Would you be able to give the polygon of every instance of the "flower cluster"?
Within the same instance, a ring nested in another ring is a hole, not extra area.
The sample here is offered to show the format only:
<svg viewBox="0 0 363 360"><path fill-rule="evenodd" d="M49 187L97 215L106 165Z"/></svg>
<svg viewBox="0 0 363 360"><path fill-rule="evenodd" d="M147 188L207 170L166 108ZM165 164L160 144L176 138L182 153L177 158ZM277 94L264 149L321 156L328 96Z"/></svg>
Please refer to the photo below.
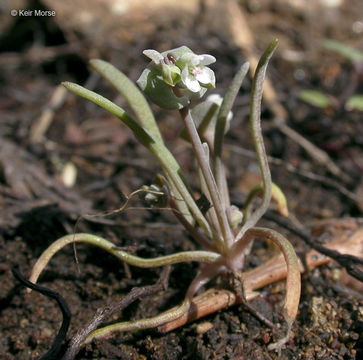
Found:
<svg viewBox="0 0 363 360"><path fill-rule="evenodd" d="M152 61L149 65L143 72L137 82L139 86L150 99L162 108L171 109L180 109L188 105L192 98L201 98L207 90L215 87L215 76L213 71L208 66L217 60L212 56L207 54L197 55L191 51L188 47L184 46L161 53L155 50L146 50L142 53Z"/></svg>

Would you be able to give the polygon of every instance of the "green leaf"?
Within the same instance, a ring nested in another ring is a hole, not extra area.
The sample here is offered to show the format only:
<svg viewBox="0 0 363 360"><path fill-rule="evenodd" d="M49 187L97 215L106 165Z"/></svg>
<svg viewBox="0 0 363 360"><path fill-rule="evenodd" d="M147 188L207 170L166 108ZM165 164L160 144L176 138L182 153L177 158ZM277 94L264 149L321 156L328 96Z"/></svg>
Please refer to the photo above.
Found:
<svg viewBox="0 0 363 360"><path fill-rule="evenodd" d="M316 107L325 109L331 105L329 98L324 94L318 91L312 90L304 90L299 93L298 97L302 100L311 105Z"/></svg>
<svg viewBox="0 0 363 360"><path fill-rule="evenodd" d="M347 101L345 105L346 110L350 110L363 111L363 95L359 94L358 94L350 97Z"/></svg>
<svg viewBox="0 0 363 360"><path fill-rule="evenodd" d="M249 63L245 63L241 65L239 70L234 77L230 85L227 90L220 108L217 120L215 132L214 147L214 152L215 156L221 156L223 143L223 139L225 132L226 134L227 117L232 108L234 102L244 79L249 69Z"/></svg>
<svg viewBox="0 0 363 360"><path fill-rule="evenodd" d="M327 49L335 52L343 56L351 61L355 63L363 63L363 53L360 51L356 49L350 47L340 42L333 40L332 40L327 39L322 41L322 46Z"/></svg>
<svg viewBox="0 0 363 360"><path fill-rule="evenodd" d="M117 69L112 65L102 60L95 59L90 61L91 67L99 73L104 78L111 83L116 90L124 97L135 114L139 124L133 120L132 126L139 127L137 132L133 131L136 136L143 131L149 135L150 139L152 139L152 143L146 139L138 137L138 140L150 150L162 166L168 179L174 178L174 181L169 181L174 194L179 195L177 202L180 210L190 219L188 209L183 201L179 200L180 196L184 198L189 207L194 207L198 210L191 197L185 188L178 163L165 146L161 134L149 105L141 91L138 88L128 77ZM103 107L112 113L111 108L116 105L110 102L109 107Z"/></svg>
<svg viewBox="0 0 363 360"><path fill-rule="evenodd" d="M63 82L62 85L72 92L98 105L117 117L132 130L139 142L149 149L159 162L170 181L170 185L172 189L176 189L176 194L181 196L185 203L177 199L181 204L180 208L189 220L189 208L194 217L199 224L206 232L209 236L210 232L209 226L200 210L197 206L186 185L179 165L174 157L166 147L163 142L155 141L147 129L144 129L121 108L102 96L77 84L69 82Z"/></svg>
<svg viewBox="0 0 363 360"><path fill-rule="evenodd" d="M134 83L124 74L109 63L102 60L95 59L90 61L91 67L99 73L104 78L109 81L120 94L122 94L135 114L137 119L144 129L148 131L155 141L163 142L161 135L153 114L144 96Z"/></svg>
<svg viewBox="0 0 363 360"><path fill-rule="evenodd" d="M225 133L228 131L229 127L228 120L227 122L228 117L243 81L249 69L249 63L246 62L240 66L240 68L232 80L232 81L228 88L221 104L217 118L213 135L213 169L217 184L219 190L225 200L225 204L226 208L230 207L230 201L229 196L226 190L228 187L225 174L225 171L222 159L222 154L224 138Z"/></svg>
<svg viewBox="0 0 363 360"><path fill-rule="evenodd" d="M149 148L151 144L155 142L151 135L145 130L134 120L121 108L106 98L77 84L70 82L63 82L62 84L65 88L74 93L94 103L108 111L112 114L119 118L124 124L130 128L140 143Z"/></svg>
<svg viewBox="0 0 363 360"><path fill-rule="evenodd" d="M262 201L258 208L254 211L241 228L236 237L237 241L242 238L246 231L252 227L254 227L267 210L271 200L272 190L271 191L272 185L271 175L266 152L263 139L261 125L261 106L263 91L263 86L268 64L278 44L278 40L274 39L269 45L261 57L256 68L252 83L250 103L250 120L249 118L250 127L261 175L262 175L263 189L263 194Z"/></svg>

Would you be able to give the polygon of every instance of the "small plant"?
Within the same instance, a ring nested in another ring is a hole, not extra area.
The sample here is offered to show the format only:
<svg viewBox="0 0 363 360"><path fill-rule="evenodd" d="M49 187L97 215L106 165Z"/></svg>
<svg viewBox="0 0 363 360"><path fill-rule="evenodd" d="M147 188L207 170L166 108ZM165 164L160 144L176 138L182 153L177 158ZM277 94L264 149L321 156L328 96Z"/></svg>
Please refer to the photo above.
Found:
<svg viewBox="0 0 363 360"><path fill-rule="evenodd" d="M256 70L252 85L250 111L250 127L262 177L262 183L253 189L243 212L230 203L224 165L222 161L223 139L232 116L230 111L249 66L246 62L241 66L223 98L213 95L191 109L191 100L200 98L210 89L215 88L215 75L209 67L216 59L210 55L197 55L185 46L161 53L154 50L145 50L144 54L152 60L136 82L143 91L155 103L163 108L178 111L185 126L182 136L190 142L195 156L204 206L192 196L179 164L164 144L161 134L148 104L140 90L122 73L109 64L101 60L91 60L91 67L113 85L126 99L137 121L114 103L96 93L70 82L62 83L68 90L93 102L113 114L131 129L138 141L151 151L162 167L165 176L158 176L156 184L137 190L144 193L144 199L152 205L169 206L179 221L204 250L182 252L153 259L143 259L121 250L112 243L98 236L82 233L65 236L57 240L45 250L34 266L30 279L34 284L53 255L66 245L79 242L100 247L127 264L144 268L159 267L178 263L195 261L202 263L198 273L190 285L181 305L176 309L151 318L117 323L95 330L88 335L86 342L99 337L104 337L115 331L131 331L157 327L181 316L190 308L193 297L201 287L220 274L229 274L233 279L236 293L243 297L243 282L240 275L251 242L256 238L267 239L275 243L283 253L287 265L286 296L283 311L287 326L287 334L268 349L281 349L291 336L291 328L297 313L301 287L298 260L293 247L287 239L274 230L254 226L268 209L272 194L281 206L284 202L284 195L272 182L260 126L260 110L264 77L268 63L277 45L276 39L268 47L262 56ZM251 205L252 199L262 192L262 200L255 210Z"/></svg>

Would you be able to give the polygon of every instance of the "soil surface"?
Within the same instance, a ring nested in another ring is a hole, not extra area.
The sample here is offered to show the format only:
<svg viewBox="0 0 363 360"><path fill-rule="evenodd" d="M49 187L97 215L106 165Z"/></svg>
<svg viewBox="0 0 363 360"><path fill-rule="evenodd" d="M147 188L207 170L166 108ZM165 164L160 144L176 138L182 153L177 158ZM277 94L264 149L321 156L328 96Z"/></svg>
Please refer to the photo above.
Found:
<svg viewBox="0 0 363 360"><path fill-rule="evenodd" d="M218 59L215 65L218 92L223 93L245 56L217 20L211 22L203 16L209 1L203 1L191 12L159 11L147 20L129 13L129 30L120 24L108 23L99 30L112 29L111 34L92 38L93 25L80 29L60 12L54 17L10 16L10 4L1 7L0 68L1 95L0 103L0 358L8 360L38 359L49 350L62 321L62 315L55 301L35 292L30 293L13 277L11 269L16 268L26 277L43 250L59 237L76 231L97 234L143 257L153 257L198 248L169 211L150 210L136 197L131 200L131 209L107 216L79 218L89 214L99 214L120 208L130 193L145 184L149 184L160 170L156 162L121 123L93 104L69 94L60 102L50 100L62 80L76 81L124 106L124 101L108 85L89 70L88 59L96 57L109 61L135 80L146 63L141 51L148 48L163 50L186 44L197 53L210 53ZM362 112L346 110L344 103L351 94L363 92L361 67L319 45L322 39L331 38L358 49L363 37L363 3L358 0L342 1L339 8L326 8L313 0L301 8L298 1L282 1L253 0L238 3L254 36L258 55L275 36L280 39L280 47L267 70L279 100L287 112L289 126L329 155L341 173L333 175L325 165L316 161L293 139L285 135L273 124L274 113L266 103L262 108L263 128L268 154L272 156L271 168L273 180L286 194L293 223L312 233L316 241L329 242L332 233L345 226L345 218L360 217L362 212L363 129ZM358 359L363 357L363 291L358 282L352 284L337 263L332 262L302 275L302 294L298 317L293 327L294 336L279 354L267 351L267 345L281 336L282 326L273 332L262 324L241 306L234 306L166 334L161 334L154 330L117 334L112 338L87 344L76 356L77 360L98 359ZM146 270L126 266L97 248L77 244L76 251L69 245L53 258L40 278L40 284L61 294L70 308L72 316L68 340L91 320L98 309L118 301L133 288L156 284L162 270ZM225 155L232 202L241 206L249 190L258 180L258 165L250 152L253 148L248 125L250 79L246 79L233 110L235 116L226 139ZM198 268L198 264L180 264L172 267L168 288L136 301L108 322L153 316L180 303ZM197 195L192 155L188 144L178 137L181 126L177 114L153 107L166 142L179 161ZM252 305L274 323L283 325L280 309L284 298L284 283L277 283L264 288ZM298 92L307 89L318 90L328 95L334 104L324 110L299 101ZM264 242L256 242L248 262L248 267L255 267L271 257L273 250ZM263 220L261 224L278 230L289 238L300 255L311 249L301 239L273 221ZM19 1L19 8L51 10L52 1ZM37 125L49 112L51 120L45 130L38 130ZM211 284L218 287L226 285L220 278ZM90 0L88 11L92 14L94 3L104 3Z"/></svg>

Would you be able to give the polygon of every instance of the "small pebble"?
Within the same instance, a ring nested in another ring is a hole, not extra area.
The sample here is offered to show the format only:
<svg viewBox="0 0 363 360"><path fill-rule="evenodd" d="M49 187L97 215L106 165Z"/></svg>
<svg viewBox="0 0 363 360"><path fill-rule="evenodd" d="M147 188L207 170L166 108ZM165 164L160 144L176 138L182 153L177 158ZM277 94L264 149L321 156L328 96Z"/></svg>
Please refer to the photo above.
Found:
<svg viewBox="0 0 363 360"><path fill-rule="evenodd" d="M210 322L205 322L198 324L196 328L196 331L198 335L201 335L212 329L214 327L212 323Z"/></svg>

